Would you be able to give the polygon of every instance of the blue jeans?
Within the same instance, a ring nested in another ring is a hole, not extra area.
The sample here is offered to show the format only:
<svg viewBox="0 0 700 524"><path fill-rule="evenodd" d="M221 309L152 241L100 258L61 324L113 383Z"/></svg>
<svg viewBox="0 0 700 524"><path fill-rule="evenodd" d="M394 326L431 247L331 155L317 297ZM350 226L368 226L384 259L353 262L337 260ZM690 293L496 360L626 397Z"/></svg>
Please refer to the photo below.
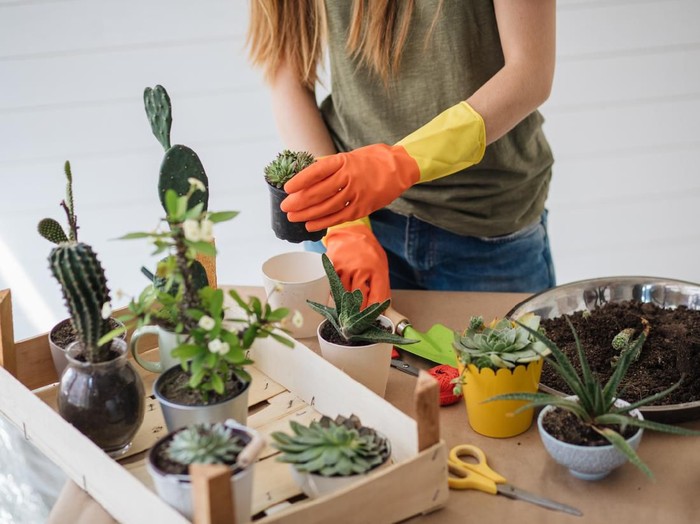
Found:
<svg viewBox="0 0 700 524"><path fill-rule="evenodd" d="M373 232L384 248L388 256L392 289L418 289L464 291L516 292L534 293L556 286L555 275L547 232L547 210L543 213L538 221L514 233L496 237L475 237L458 235L424 222L413 216L403 216L382 208L370 216Z"/></svg>
<svg viewBox="0 0 700 524"><path fill-rule="evenodd" d="M457 235L410 216L405 216L383 209L370 215L373 232L387 253L390 272L390 284L392 289L408 289L468 291L515 292L534 293L556 286L555 274L547 232L547 211L545 210L538 221L514 233L496 237L477 237ZM310 251L324 252L325 248L321 242L305 242L305 248Z"/></svg>

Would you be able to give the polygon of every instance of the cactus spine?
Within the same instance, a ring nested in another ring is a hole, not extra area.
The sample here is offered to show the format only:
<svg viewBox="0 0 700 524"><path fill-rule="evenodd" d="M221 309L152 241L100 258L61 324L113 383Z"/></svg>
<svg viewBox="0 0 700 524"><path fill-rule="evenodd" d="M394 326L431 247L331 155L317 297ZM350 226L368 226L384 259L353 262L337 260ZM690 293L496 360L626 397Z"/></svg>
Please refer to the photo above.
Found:
<svg viewBox="0 0 700 524"><path fill-rule="evenodd" d="M66 305L79 340L83 343L85 359L90 362L101 362L109 359L109 342L100 348L97 341L110 330L109 320L101 318L104 304L110 302L110 294L103 269L93 249L87 243L67 242L55 247L49 255L50 270L60 284Z"/></svg>
<svg viewBox="0 0 700 524"><path fill-rule="evenodd" d="M161 164L158 188L161 202L166 212L165 195L168 189L172 189L180 196L186 195L190 187L188 179L195 178L204 184L206 191L196 191L190 198L188 202L189 210L201 202L205 212L208 207L208 179L198 155L191 149L183 145L171 145L170 134L172 119L172 108L169 96L164 87L157 85L153 88L144 88L144 100L145 110L154 134L165 150L165 154Z"/></svg>

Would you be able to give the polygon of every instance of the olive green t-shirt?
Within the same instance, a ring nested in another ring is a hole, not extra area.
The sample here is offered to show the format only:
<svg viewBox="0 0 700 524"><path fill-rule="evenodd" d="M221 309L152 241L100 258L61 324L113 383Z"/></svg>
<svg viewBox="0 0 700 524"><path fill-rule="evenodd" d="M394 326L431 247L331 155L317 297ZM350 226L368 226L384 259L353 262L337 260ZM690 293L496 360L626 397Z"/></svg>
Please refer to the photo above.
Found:
<svg viewBox="0 0 700 524"><path fill-rule="evenodd" d="M374 143L393 144L428 122L444 110L466 99L504 66L504 60L492 0L444 0L430 37L426 40L440 0L416 0L409 34L401 60L399 73L386 88L377 76L348 56L345 49L353 2L330 0L326 2L331 80L331 94L321 103L321 112L339 151L348 151ZM460 235L497 236L512 233L534 222L543 211L551 175L552 154L542 130L543 117L536 110L504 136L487 147L482 161L477 165L434 181L413 186L387 207L398 213L413 216Z"/></svg>

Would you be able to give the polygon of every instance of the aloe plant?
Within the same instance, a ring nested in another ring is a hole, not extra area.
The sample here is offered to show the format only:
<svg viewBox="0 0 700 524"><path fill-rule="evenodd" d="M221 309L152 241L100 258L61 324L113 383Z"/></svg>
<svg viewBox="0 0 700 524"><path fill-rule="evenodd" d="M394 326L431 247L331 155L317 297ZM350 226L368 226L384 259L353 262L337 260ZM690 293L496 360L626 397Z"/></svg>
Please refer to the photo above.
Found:
<svg viewBox="0 0 700 524"><path fill-rule="evenodd" d="M301 171L315 162L314 156L307 152L297 152L288 150L284 150L268 165L264 169L264 175L265 179L269 184L278 188L283 188L284 184Z"/></svg>
<svg viewBox="0 0 700 524"><path fill-rule="evenodd" d="M481 316L471 317L468 327L463 333L455 332L454 345L459 359L464 365L473 364L478 368L489 368L493 369L510 368L538 360L549 353L549 349L529 333L526 327L536 331L539 329L540 317L529 312L521 320L523 327L508 319L495 319L487 325Z"/></svg>
<svg viewBox="0 0 700 524"><path fill-rule="evenodd" d="M309 306L327 319L330 324L346 343L358 342L371 343L389 343L397 345L403 345L418 342L413 339L408 339L385 330L377 325L378 319L391 303L389 299L379 303L370 304L366 308L362 309L363 296L360 290L349 291L345 289L332 263L326 254L322 254L323 267L329 281L334 307L328 306L308 300Z"/></svg>
<svg viewBox="0 0 700 524"><path fill-rule="evenodd" d="M292 433L274 432L270 435L273 440L273 446L283 453L276 460L292 464L299 472L313 473L328 477L339 476L347 476L364 473L384 463L390 457L390 445L386 438L371 428L362 426L360 419L353 415L347 418L339 416L335 419L324 416L318 421L312 421L308 427L294 421L290 421Z"/></svg>
<svg viewBox="0 0 700 524"><path fill-rule="evenodd" d="M224 423L216 423L212 424L198 424L187 427L177 432L169 442L165 451L168 458L182 465L188 465L196 463L211 464L233 464L246 443L241 436L233 432Z"/></svg>
<svg viewBox="0 0 700 524"><path fill-rule="evenodd" d="M672 425L640 419L629 413L634 410L663 398L678 387L683 379L665 390L624 406L615 406L615 401L618 397L618 387L628 371L630 365L646 340L646 332L641 333L629 349L622 352L612 375L606 383L602 384L592 372L576 330L567 316L567 322L573 334L580 368L579 373L566 354L542 333L525 325L521 325L551 351L551 356L546 357L550 366L566 383L577 398L573 399L546 393L515 393L493 396L485 402L500 400L521 400L530 402L518 409L515 413L538 406L551 406L571 412L582 422L604 438L612 445L627 457L629 461L650 477L654 475L621 434L629 426L680 435L700 436L700 432ZM619 432L613 427L620 427Z"/></svg>

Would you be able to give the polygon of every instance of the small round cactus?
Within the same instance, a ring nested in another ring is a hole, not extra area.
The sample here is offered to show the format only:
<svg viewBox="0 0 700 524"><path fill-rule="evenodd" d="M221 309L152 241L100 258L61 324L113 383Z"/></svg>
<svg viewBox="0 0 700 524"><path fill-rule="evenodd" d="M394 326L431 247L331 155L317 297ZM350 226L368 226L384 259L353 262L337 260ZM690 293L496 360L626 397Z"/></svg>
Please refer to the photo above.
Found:
<svg viewBox="0 0 700 524"><path fill-rule="evenodd" d="M307 152L295 152L288 150L283 150L264 170L265 179L269 184L278 188L283 188L284 184L301 171L315 162L314 156Z"/></svg>

